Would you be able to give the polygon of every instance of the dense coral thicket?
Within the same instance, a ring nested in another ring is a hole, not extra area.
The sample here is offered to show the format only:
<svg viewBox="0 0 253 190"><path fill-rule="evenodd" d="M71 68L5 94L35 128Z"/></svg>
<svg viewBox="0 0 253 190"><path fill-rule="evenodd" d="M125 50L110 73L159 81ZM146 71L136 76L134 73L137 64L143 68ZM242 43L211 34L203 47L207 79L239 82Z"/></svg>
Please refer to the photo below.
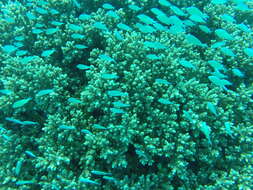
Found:
<svg viewBox="0 0 253 190"><path fill-rule="evenodd" d="M247 190L253 188L253 121L253 24L252 16L253 5L251 1L219 0L192 1L158 0L147 1L60 0L25 0L21 1L0 1L1 12L0 17L0 147L0 189L34 189L53 190L68 189L121 190L177 190L200 189L211 190L222 189Z"/></svg>

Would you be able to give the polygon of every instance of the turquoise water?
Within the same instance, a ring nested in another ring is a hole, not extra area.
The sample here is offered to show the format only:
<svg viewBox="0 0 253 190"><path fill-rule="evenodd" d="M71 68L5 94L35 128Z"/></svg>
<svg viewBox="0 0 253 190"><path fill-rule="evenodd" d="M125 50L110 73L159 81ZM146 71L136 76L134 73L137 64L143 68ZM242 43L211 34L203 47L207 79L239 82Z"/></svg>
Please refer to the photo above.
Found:
<svg viewBox="0 0 253 190"><path fill-rule="evenodd" d="M0 174L0 189L7 190L17 189L26 190L83 190L213 190L225 189L240 190L253 190L253 33L253 2L249 0L205 0L201 1L189 0L128 0L124 1L112 0L22 0L18 1L2 0L0 4Z"/></svg>

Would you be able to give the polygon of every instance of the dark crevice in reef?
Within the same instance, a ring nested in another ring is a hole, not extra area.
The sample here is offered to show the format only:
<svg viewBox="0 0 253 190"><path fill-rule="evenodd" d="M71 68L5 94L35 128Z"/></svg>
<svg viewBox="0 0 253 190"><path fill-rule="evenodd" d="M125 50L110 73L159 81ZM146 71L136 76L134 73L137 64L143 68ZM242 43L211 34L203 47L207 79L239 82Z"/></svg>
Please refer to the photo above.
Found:
<svg viewBox="0 0 253 190"><path fill-rule="evenodd" d="M246 23L246 21L248 25L252 25L253 23L253 16L252 11L250 12L245 12L241 17L237 16L239 17L236 17L238 23Z"/></svg>
<svg viewBox="0 0 253 190"><path fill-rule="evenodd" d="M183 104L181 104L183 103L179 104L179 108L176 112L177 117L176 120L176 121L179 125L182 120L183 110Z"/></svg>
<svg viewBox="0 0 253 190"><path fill-rule="evenodd" d="M175 175L172 180L173 181L172 185L174 188L174 190L178 190L178 187L180 187L184 184L182 180L176 175Z"/></svg>
<svg viewBox="0 0 253 190"><path fill-rule="evenodd" d="M64 58L64 55L61 47L56 47L58 48L54 48L56 49L56 53L54 53L54 59L58 61L57 62L61 63Z"/></svg>
<svg viewBox="0 0 253 190"><path fill-rule="evenodd" d="M130 166L122 170L121 168L122 173L130 175L133 173L137 175L137 176L150 174L152 173L156 173L158 172L158 168L156 164L152 164L151 166L147 165L142 165L139 160L139 158L136 152L136 147L135 149L134 145L130 144L126 153L126 158L128 161L128 165Z"/></svg>
<svg viewBox="0 0 253 190"><path fill-rule="evenodd" d="M82 51L79 54L80 57L73 58L73 60L68 64L66 64L63 66L60 67L62 68L64 73L67 73L69 79L70 77L71 81L67 89L66 90L70 92L71 95L75 95L76 91L76 89L81 89L79 88L88 84L88 81L86 76L86 72L83 70L78 69L77 66L79 64L87 65L88 66L90 65L88 59L89 59L90 51L93 49L90 47ZM61 53L60 53L55 56L58 56L57 60L61 60L61 63L64 55ZM61 50L60 52L62 52Z"/></svg>
<svg viewBox="0 0 253 190"><path fill-rule="evenodd" d="M193 161L188 161L188 165L187 168L192 171L196 176L200 170L200 168L199 161L197 160Z"/></svg>
<svg viewBox="0 0 253 190"><path fill-rule="evenodd" d="M91 45L90 49L96 49L96 48L101 50L104 51L106 47L106 43L104 38L100 35L98 33L94 33L92 37L92 47Z"/></svg>
<svg viewBox="0 0 253 190"><path fill-rule="evenodd" d="M79 158L74 158L70 160L70 164L68 166L68 170L73 171L75 174L75 176L80 176L82 171L81 169L80 160Z"/></svg>
<svg viewBox="0 0 253 190"><path fill-rule="evenodd" d="M99 119L105 115L105 112L100 108L96 108L93 110L92 111L90 114L98 121L101 120Z"/></svg>
<svg viewBox="0 0 253 190"><path fill-rule="evenodd" d="M21 112L20 114L23 119L23 120L30 121L38 122L41 125L43 125L45 122L47 118L47 114L42 110L36 109L37 110L33 109L35 110L24 111L26 112Z"/></svg>
<svg viewBox="0 0 253 190"><path fill-rule="evenodd" d="M68 75L69 78L72 79L71 86L69 86L68 91L70 91L71 94L74 94L75 90L74 91L73 87L79 87L87 85L88 82L87 79L85 71L83 70L78 69L77 66L78 64L82 64L86 65L85 62L85 60L88 58L80 58L76 59L74 58L70 64L69 64L67 69Z"/></svg>
<svg viewBox="0 0 253 190"><path fill-rule="evenodd" d="M147 165L149 164L144 165L139 161L139 157L136 152L136 149L133 144L130 144L126 153L126 158L128 162L128 167L123 169L122 168L118 169L114 169L114 174L118 174L119 178L123 176L128 175L132 180L141 176L146 176L150 174L157 174L159 171L158 166L159 164L162 168L164 165L165 169L167 165L171 162L169 158L161 156L156 156L153 158L154 162L152 165ZM172 186L176 189L184 185L184 182L176 175L175 175L172 181L173 181ZM194 165L191 167L195 167L195 171L197 174L199 167L199 166L197 162L196 163L192 162L191 164Z"/></svg>

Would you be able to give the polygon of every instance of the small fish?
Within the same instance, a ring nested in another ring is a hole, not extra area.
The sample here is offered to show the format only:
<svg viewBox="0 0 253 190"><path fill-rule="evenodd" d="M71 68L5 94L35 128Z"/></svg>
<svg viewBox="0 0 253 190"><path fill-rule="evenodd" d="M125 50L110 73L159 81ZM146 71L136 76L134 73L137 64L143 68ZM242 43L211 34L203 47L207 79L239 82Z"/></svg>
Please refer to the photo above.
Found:
<svg viewBox="0 0 253 190"><path fill-rule="evenodd" d="M127 25L123 23L119 23L118 25L117 23L117 27L122 30L128 31L132 31L132 28Z"/></svg>
<svg viewBox="0 0 253 190"><path fill-rule="evenodd" d="M222 88L227 91L228 89L224 86L227 85L231 85L233 84L228 81L224 79L221 79L216 76L208 76L208 79L214 84Z"/></svg>
<svg viewBox="0 0 253 190"><path fill-rule="evenodd" d="M45 24L41 23L36 23L35 26L36 28L40 28L45 27Z"/></svg>
<svg viewBox="0 0 253 190"><path fill-rule="evenodd" d="M234 136L232 136L231 123L229 122L225 122L225 127L226 133L232 137Z"/></svg>
<svg viewBox="0 0 253 190"><path fill-rule="evenodd" d="M106 130L107 128L103 126L98 124L94 124L93 126L95 129Z"/></svg>
<svg viewBox="0 0 253 190"><path fill-rule="evenodd" d="M86 37L84 35L76 33L75 33L70 36L74 39L84 39Z"/></svg>
<svg viewBox="0 0 253 190"><path fill-rule="evenodd" d="M48 11L45 9L38 7L36 7L35 10L37 12L40 14L44 15L48 14Z"/></svg>
<svg viewBox="0 0 253 190"><path fill-rule="evenodd" d="M211 113L213 113L216 117L218 115L216 110L215 105L210 102L207 102L207 107Z"/></svg>
<svg viewBox="0 0 253 190"><path fill-rule="evenodd" d="M128 5L128 8L134 11L138 11L142 9L138 6L136 5Z"/></svg>
<svg viewBox="0 0 253 190"><path fill-rule="evenodd" d="M145 41L144 44L144 46L148 48L159 49L166 49L166 46L162 44L159 42Z"/></svg>
<svg viewBox="0 0 253 190"><path fill-rule="evenodd" d="M157 60L162 59L160 57L155 54L148 54L146 57L151 60Z"/></svg>
<svg viewBox="0 0 253 190"><path fill-rule="evenodd" d="M228 76L222 73L218 70L214 70L216 71L212 73L212 74L220 79L227 78L228 78Z"/></svg>
<svg viewBox="0 0 253 190"><path fill-rule="evenodd" d="M98 29L107 31L108 29L106 25L100 22L95 22L93 25L94 27Z"/></svg>
<svg viewBox="0 0 253 190"><path fill-rule="evenodd" d="M193 122L193 120L189 112L184 110L183 109L183 113L186 119L190 121L192 124Z"/></svg>
<svg viewBox="0 0 253 190"><path fill-rule="evenodd" d="M119 19L120 18L116 12L111 10L109 11L105 14L116 19Z"/></svg>
<svg viewBox="0 0 253 190"><path fill-rule="evenodd" d="M80 104L84 103L80 100L72 97L70 98L68 98L68 102L75 104Z"/></svg>
<svg viewBox="0 0 253 190"><path fill-rule="evenodd" d="M81 70L86 70L90 69L90 66L89 66L82 64L78 64L76 67Z"/></svg>
<svg viewBox="0 0 253 190"><path fill-rule="evenodd" d="M53 21L50 23L55 26L60 26L64 24L63 22Z"/></svg>
<svg viewBox="0 0 253 190"><path fill-rule="evenodd" d="M45 30L45 32L47 35L51 35L54 34L60 30L57 28L49 28Z"/></svg>
<svg viewBox="0 0 253 190"><path fill-rule="evenodd" d="M2 94L7 95L11 95L13 92L10 90L5 89L1 89L0 92Z"/></svg>
<svg viewBox="0 0 253 190"><path fill-rule="evenodd" d="M187 42L193 45L199 46L202 47L207 47L207 45L202 43L198 38L190 34L187 34L186 36L186 40L189 41Z"/></svg>
<svg viewBox="0 0 253 190"><path fill-rule="evenodd" d="M104 176L109 176L113 174L107 172L95 170L92 170L91 173L95 175Z"/></svg>
<svg viewBox="0 0 253 190"><path fill-rule="evenodd" d="M29 156L33 158L37 158L35 157L37 156L30 151L25 151L25 153Z"/></svg>
<svg viewBox="0 0 253 190"><path fill-rule="evenodd" d="M119 78L116 74L112 74L105 73L101 74L101 78L106 79L115 79Z"/></svg>
<svg viewBox="0 0 253 190"><path fill-rule="evenodd" d="M209 16L201 11L201 10L194 6L190 6L192 7L187 7L186 11L191 15L199 15L197 16L204 18L202 19L207 19L208 17Z"/></svg>
<svg viewBox="0 0 253 190"><path fill-rule="evenodd" d="M233 40L234 39L232 35L229 34L226 30L222 29L216 29L215 32L216 35L223 40Z"/></svg>
<svg viewBox="0 0 253 190"><path fill-rule="evenodd" d="M228 0L211 0L211 3L217 5L223 4L227 3Z"/></svg>
<svg viewBox="0 0 253 190"><path fill-rule="evenodd" d="M18 160L16 164L15 171L15 175L18 176L19 175L23 164L23 160Z"/></svg>
<svg viewBox="0 0 253 190"><path fill-rule="evenodd" d="M54 92L54 90L52 89L43 89L45 90L40 90L36 95L38 96L42 96L50 94Z"/></svg>
<svg viewBox="0 0 253 190"><path fill-rule="evenodd" d="M16 52L16 56L23 56L27 54L29 52L26 50L19 50L17 51Z"/></svg>
<svg viewBox="0 0 253 190"><path fill-rule="evenodd" d="M110 111L113 113L118 114L122 114L127 113L125 111L119 108L110 108Z"/></svg>
<svg viewBox="0 0 253 190"><path fill-rule="evenodd" d="M205 18L201 17L201 15L193 14L191 15L190 15L189 19L195 22L200 23L206 23L206 22Z"/></svg>
<svg viewBox="0 0 253 190"><path fill-rule="evenodd" d="M23 58L20 60L20 63L25 64L27 64L32 61L37 57L35 56L27 56Z"/></svg>
<svg viewBox="0 0 253 190"><path fill-rule="evenodd" d="M201 30L206 33L209 34L211 33L211 31L207 26L203 25L199 25L200 30Z"/></svg>
<svg viewBox="0 0 253 190"><path fill-rule="evenodd" d="M60 13L60 12L55 9L51 8L50 7L49 11L52 15L56 15Z"/></svg>
<svg viewBox="0 0 253 190"><path fill-rule="evenodd" d="M252 9L250 8L249 8L247 4L246 4L241 1L241 2L236 4L236 6L234 6L235 10L244 11L249 11Z"/></svg>
<svg viewBox="0 0 253 190"><path fill-rule="evenodd" d="M172 6L171 5L171 3L166 0L160 0L158 1L160 5L168 7Z"/></svg>
<svg viewBox="0 0 253 190"><path fill-rule="evenodd" d="M117 183L115 182L117 182L115 178L110 176L103 176L102 178L105 180L113 182Z"/></svg>
<svg viewBox="0 0 253 190"><path fill-rule="evenodd" d="M249 33L253 31L246 25L242 23L240 24L238 24L237 27L244 32Z"/></svg>
<svg viewBox="0 0 253 190"><path fill-rule="evenodd" d="M13 103L12 108L17 108L22 107L26 104L31 100L33 99L31 98L25 98L27 99L22 99L17 101Z"/></svg>
<svg viewBox="0 0 253 190"><path fill-rule="evenodd" d="M9 24L14 24L15 23L15 19L11 17L5 17L4 20Z"/></svg>
<svg viewBox="0 0 253 190"><path fill-rule="evenodd" d="M182 25L182 21L177 17L175 16L171 16L169 17L165 14L159 14L161 15L157 15L157 19L163 24L168 25L168 26L178 24L178 25Z"/></svg>
<svg viewBox="0 0 253 190"><path fill-rule="evenodd" d="M236 21L232 16L227 14L223 14L222 16L221 14L221 19L224 21L232 23L235 23Z"/></svg>
<svg viewBox="0 0 253 190"><path fill-rule="evenodd" d="M115 8L110 4L108 3L105 3L101 6L105 9L110 9L108 10L113 9Z"/></svg>
<svg viewBox="0 0 253 190"><path fill-rule="evenodd" d="M122 96L128 96L128 93L127 92L123 92L116 90L111 90L107 91L107 93L108 95L113 97Z"/></svg>
<svg viewBox="0 0 253 190"><path fill-rule="evenodd" d="M30 121L23 121L22 124L25 125L38 125L39 123L38 122Z"/></svg>
<svg viewBox="0 0 253 190"><path fill-rule="evenodd" d="M14 39L17 41L22 41L26 38L23 36L16 36Z"/></svg>
<svg viewBox="0 0 253 190"><path fill-rule="evenodd" d="M93 133L86 129L82 129L81 132L85 134L92 135L93 135Z"/></svg>
<svg viewBox="0 0 253 190"><path fill-rule="evenodd" d="M171 84L171 83L164 79L157 78L156 80L155 78L155 82L159 84L162 84L167 85Z"/></svg>
<svg viewBox="0 0 253 190"><path fill-rule="evenodd" d="M84 49L88 48L88 46L81 44L75 44L74 46L78 49Z"/></svg>
<svg viewBox="0 0 253 190"><path fill-rule="evenodd" d="M226 69L222 64L215 60L209 60L208 63L212 66L214 70L219 70L217 71L221 70L226 71Z"/></svg>
<svg viewBox="0 0 253 190"><path fill-rule="evenodd" d="M29 12L27 12L26 15L27 16L29 20L35 20L36 18L36 17L33 13Z"/></svg>
<svg viewBox="0 0 253 190"><path fill-rule="evenodd" d="M3 137L5 141L11 141L11 137L8 136L4 134L0 135Z"/></svg>
<svg viewBox="0 0 253 190"><path fill-rule="evenodd" d="M121 41L124 40L124 39L120 32L116 31L114 31L114 35L116 38L116 39Z"/></svg>
<svg viewBox="0 0 253 190"><path fill-rule="evenodd" d="M159 98L158 101L160 103L165 105L174 104L172 102L167 99L163 98Z"/></svg>
<svg viewBox="0 0 253 190"><path fill-rule="evenodd" d="M188 61L184 59L180 60L179 63L183 66L187 68L190 68L196 70L196 68L193 64Z"/></svg>
<svg viewBox="0 0 253 190"><path fill-rule="evenodd" d="M141 14L137 15L137 18L142 22L148 25L151 24L155 23L155 21L150 17L144 14Z"/></svg>
<svg viewBox="0 0 253 190"><path fill-rule="evenodd" d="M185 32L185 30L182 26L178 25L173 25L169 28L168 32L172 34L177 34Z"/></svg>
<svg viewBox="0 0 253 190"><path fill-rule="evenodd" d="M115 101L114 103L113 101L113 105L118 108L130 107L130 104L126 104L119 101Z"/></svg>
<svg viewBox="0 0 253 190"><path fill-rule="evenodd" d="M156 31L157 30L153 27L148 25L140 24L142 23L137 23L135 26L143 33L152 33Z"/></svg>
<svg viewBox="0 0 253 190"><path fill-rule="evenodd" d="M23 125L23 122L17 119L9 117L6 117L5 120L6 120L13 123Z"/></svg>
<svg viewBox="0 0 253 190"><path fill-rule="evenodd" d="M43 0L39 0L38 2L37 0L38 5L44 6L45 5L49 5L49 3Z"/></svg>
<svg viewBox="0 0 253 190"><path fill-rule="evenodd" d="M88 20L92 17L91 16L87 14L84 13L80 15L79 18L79 19L83 21Z"/></svg>
<svg viewBox="0 0 253 190"><path fill-rule="evenodd" d="M24 185L34 184L35 182L32 180L24 180L20 181L17 181L16 184L17 186Z"/></svg>
<svg viewBox="0 0 253 190"><path fill-rule="evenodd" d="M93 185L99 185L101 184L93 180L91 180L87 178L82 178L82 176L79 180L79 182Z"/></svg>
<svg viewBox="0 0 253 190"><path fill-rule="evenodd" d="M18 48L12 45L4 45L2 48L4 52L10 54L16 51Z"/></svg>
<svg viewBox="0 0 253 190"><path fill-rule="evenodd" d="M226 47L222 47L221 49L220 47L220 50L223 54L227 56L234 57L235 56L234 52L230 49Z"/></svg>
<svg viewBox="0 0 253 190"><path fill-rule="evenodd" d="M59 129L66 130L76 130L76 127L75 126L61 125L60 124Z"/></svg>
<svg viewBox="0 0 253 190"><path fill-rule="evenodd" d="M244 73L239 70L240 69L234 68L233 67L232 71L235 76L242 78L244 77Z"/></svg>
<svg viewBox="0 0 253 190"><path fill-rule="evenodd" d="M81 7L80 3L76 0L73 0L73 5L80 9Z"/></svg>
<svg viewBox="0 0 253 190"><path fill-rule="evenodd" d="M42 52L41 56L44 57L48 57L52 55L55 51L54 49L49 49L51 50L46 50Z"/></svg>
<svg viewBox="0 0 253 190"><path fill-rule="evenodd" d="M225 41L219 41L221 42L217 42L211 45L211 48L216 49L214 48L219 48L227 44L226 43Z"/></svg>
<svg viewBox="0 0 253 190"><path fill-rule="evenodd" d="M69 24L68 26L70 30L74 31L75 32L83 31L83 28L81 26L74 24Z"/></svg>
<svg viewBox="0 0 253 190"><path fill-rule="evenodd" d="M157 8L151 8L151 12L157 16L162 15L166 15L163 11Z"/></svg>
<svg viewBox="0 0 253 190"><path fill-rule="evenodd" d="M253 48L244 48L243 50L246 55L252 58L253 56Z"/></svg>
<svg viewBox="0 0 253 190"><path fill-rule="evenodd" d="M211 128L205 123L207 122L201 122L200 125L200 130L205 136L208 140L208 141L211 145L210 133L211 135Z"/></svg>
<svg viewBox="0 0 253 190"><path fill-rule="evenodd" d="M186 16L186 15L181 9L177 7L172 5L171 7L170 5L170 8L176 15L181 16Z"/></svg>
<svg viewBox="0 0 253 190"><path fill-rule="evenodd" d="M25 45L21 42L14 42L14 45L18 48L20 48L24 46Z"/></svg>
<svg viewBox="0 0 253 190"><path fill-rule="evenodd" d="M34 28L33 30L32 28L32 33L35 34L39 34L43 32L43 30L42 29Z"/></svg>
<svg viewBox="0 0 253 190"><path fill-rule="evenodd" d="M115 60L109 56L105 54L100 54L99 57L101 60L111 62L115 62Z"/></svg>

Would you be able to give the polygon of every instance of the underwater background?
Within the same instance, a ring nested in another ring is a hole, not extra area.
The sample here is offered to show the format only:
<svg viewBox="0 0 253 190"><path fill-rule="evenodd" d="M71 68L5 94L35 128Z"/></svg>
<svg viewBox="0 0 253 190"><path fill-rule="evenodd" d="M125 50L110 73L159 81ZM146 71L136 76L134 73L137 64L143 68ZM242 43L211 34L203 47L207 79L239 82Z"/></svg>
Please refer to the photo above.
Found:
<svg viewBox="0 0 253 190"><path fill-rule="evenodd" d="M253 190L253 0L85 0L0 0L0 190L19 190L130 190Z"/></svg>

